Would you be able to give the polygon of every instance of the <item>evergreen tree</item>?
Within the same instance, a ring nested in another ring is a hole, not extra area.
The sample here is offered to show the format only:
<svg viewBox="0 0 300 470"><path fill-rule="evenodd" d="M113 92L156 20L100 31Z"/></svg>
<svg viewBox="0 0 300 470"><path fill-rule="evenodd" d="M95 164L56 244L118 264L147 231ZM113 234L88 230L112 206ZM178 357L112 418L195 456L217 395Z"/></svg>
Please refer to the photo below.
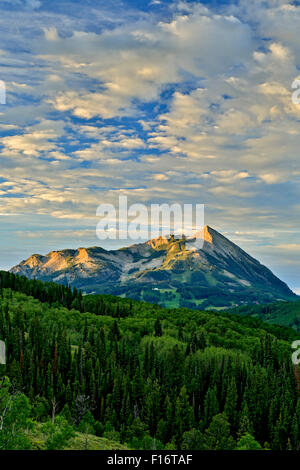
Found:
<svg viewBox="0 0 300 470"><path fill-rule="evenodd" d="M162 332L162 328L161 323L158 317L156 321L155 320L154 328L155 336L160 337L161 337L163 333Z"/></svg>

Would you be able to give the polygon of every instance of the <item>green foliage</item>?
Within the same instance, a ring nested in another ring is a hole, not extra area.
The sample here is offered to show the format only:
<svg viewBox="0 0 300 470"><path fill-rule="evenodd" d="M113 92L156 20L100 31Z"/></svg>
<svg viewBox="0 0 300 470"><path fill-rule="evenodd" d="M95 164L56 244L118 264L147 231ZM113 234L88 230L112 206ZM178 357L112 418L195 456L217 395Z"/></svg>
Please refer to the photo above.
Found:
<svg viewBox="0 0 300 470"><path fill-rule="evenodd" d="M238 442L238 444L236 448L238 450L262 450L262 448L260 444L256 441L252 435L247 433L248 434L243 435Z"/></svg>
<svg viewBox="0 0 300 470"><path fill-rule="evenodd" d="M0 383L0 449L12 450L29 449L31 447L29 439L25 432L31 428L32 428L32 422L29 418L31 409L28 398L24 394L12 390L10 380L4 376Z"/></svg>
<svg viewBox="0 0 300 470"><path fill-rule="evenodd" d="M7 363L0 371L4 378L0 390L0 420L5 408L4 426L0 434L1 448L29 448L32 442L28 437L33 418L42 431L41 448L58 449L74 447L89 448L101 439L138 449L230 449L258 446L282 450L299 449L300 433L300 404L297 394L297 385L291 358L290 339L297 337L296 332L288 328L281 330L278 326L265 324L261 320L231 314L183 309L172 310L149 304L106 296L96 296L92 299L81 298L80 310L74 308L74 300L79 302L80 293L50 284L45 284L7 275L6 284L11 283L10 288L0 288L0 337L6 340L7 352ZM95 313L85 311L89 302Z"/></svg>
<svg viewBox="0 0 300 470"><path fill-rule="evenodd" d="M95 420L91 412L92 411L88 411L83 418L80 423L78 427L78 431L82 433L93 434L95 434Z"/></svg>
<svg viewBox="0 0 300 470"><path fill-rule="evenodd" d="M281 330L285 331L289 330L286 327L292 328L298 332L300 332L300 300L296 300L291 302L284 301L258 305L249 305L236 308L229 311L233 313L249 317L256 319L260 319L271 324L282 325Z"/></svg>
<svg viewBox="0 0 300 470"><path fill-rule="evenodd" d="M232 450L235 444L234 440L230 434L230 424L224 412L215 416L207 430L205 432L205 444L207 449L212 450Z"/></svg>
<svg viewBox="0 0 300 470"><path fill-rule="evenodd" d="M162 327L159 319L158 317L154 325L155 335L156 336L160 337L160 335L161 337L163 333L162 331Z"/></svg>
<svg viewBox="0 0 300 470"><path fill-rule="evenodd" d="M205 450L205 442L203 434L198 430L196 429L191 429L190 431L186 431L183 435L181 448L184 450Z"/></svg>
<svg viewBox="0 0 300 470"><path fill-rule="evenodd" d="M67 446L70 441L72 437L75 437L75 433L73 427L69 425L65 418L59 415L54 422L49 421L42 426L41 431L46 437L45 445L47 450L60 450Z"/></svg>

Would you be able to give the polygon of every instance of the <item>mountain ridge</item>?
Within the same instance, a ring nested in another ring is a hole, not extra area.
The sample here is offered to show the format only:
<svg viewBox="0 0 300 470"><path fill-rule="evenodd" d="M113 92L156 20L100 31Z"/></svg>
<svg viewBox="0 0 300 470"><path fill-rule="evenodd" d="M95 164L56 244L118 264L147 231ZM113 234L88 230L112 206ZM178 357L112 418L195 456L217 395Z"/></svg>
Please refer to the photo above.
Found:
<svg viewBox="0 0 300 470"><path fill-rule="evenodd" d="M114 250L106 250L101 247L70 249L52 251L46 255L34 254L10 270L15 274L24 275L31 279L35 278L47 281L66 283L90 293L108 293L132 297L143 300L148 300L172 306L206 307L211 306L226 307L261 301L288 300L296 296L285 283L276 277L268 268L221 234L209 226L205 226L200 232L192 237L175 238L174 236L154 238L145 242ZM221 296L224 302L219 302L216 296ZM214 303L207 303L211 297ZM231 295L233 301L228 301Z"/></svg>

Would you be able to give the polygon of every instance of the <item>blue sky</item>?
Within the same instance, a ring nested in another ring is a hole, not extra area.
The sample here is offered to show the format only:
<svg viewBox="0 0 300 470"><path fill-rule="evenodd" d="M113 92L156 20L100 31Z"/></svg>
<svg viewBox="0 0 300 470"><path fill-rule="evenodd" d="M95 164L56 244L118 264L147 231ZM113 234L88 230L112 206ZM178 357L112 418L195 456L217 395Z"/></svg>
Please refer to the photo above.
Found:
<svg viewBox="0 0 300 470"><path fill-rule="evenodd" d="M97 206L101 203L115 203L119 195L127 195L130 203L204 203L206 207L206 222L227 236L268 266L293 288L300 288L299 197L299 130L300 106L292 103L292 82L299 76L300 54L299 30L300 8L299 3L280 0L182 2L178 1L77 1L11 0L0 2L0 77L7 87L7 104L0 106L0 268L8 268L33 253L46 253L53 249L101 244L95 234Z"/></svg>

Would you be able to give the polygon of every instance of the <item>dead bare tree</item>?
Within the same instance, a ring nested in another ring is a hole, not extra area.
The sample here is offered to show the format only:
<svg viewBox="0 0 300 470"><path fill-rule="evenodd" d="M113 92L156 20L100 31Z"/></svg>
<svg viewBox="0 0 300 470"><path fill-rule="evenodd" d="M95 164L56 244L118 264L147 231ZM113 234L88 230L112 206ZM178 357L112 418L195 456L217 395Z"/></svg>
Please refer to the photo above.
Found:
<svg viewBox="0 0 300 470"><path fill-rule="evenodd" d="M55 397L51 400L52 408L52 422L54 425L56 414L58 409L59 403L56 399Z"/></svg>

